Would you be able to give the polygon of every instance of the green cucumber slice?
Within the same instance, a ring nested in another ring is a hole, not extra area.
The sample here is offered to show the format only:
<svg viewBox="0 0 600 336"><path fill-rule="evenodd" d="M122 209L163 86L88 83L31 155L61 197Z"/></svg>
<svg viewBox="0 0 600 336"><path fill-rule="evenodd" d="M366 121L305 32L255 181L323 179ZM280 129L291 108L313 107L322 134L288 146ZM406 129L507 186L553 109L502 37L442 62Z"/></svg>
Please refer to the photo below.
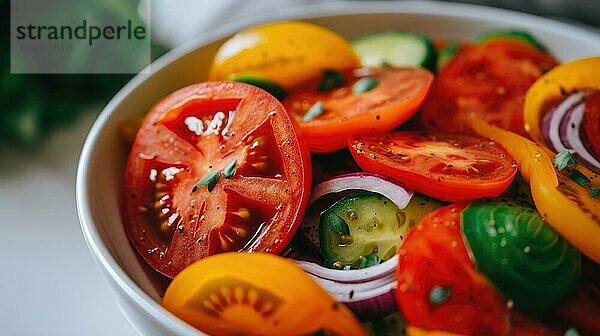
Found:
<svg viewBox="0 0 600 336"><path fill-rule="evenodd" d="M491 31L485 32L476 37L476 43L481 43L486 42L490 40L504 38L512 39L516 39L527 43L536 48L542 51L547 51L546 47L531 35L530 33L522 31L514 30L495 30Z"/></svg>
<svg viewBox="0 0 600 336"><path fill-rule="evenodd" d="M359 56L363 65L368 66L379 66L387 64L393 66L415 66L427 68L433 71L436 65L436 52L430 39L422 35L411 32L401 31L383 31L366 35L358 38L351 41L351 45Z"/></svg>
<svg viewBox="0 0 600 336"><path fill-rule="evenodd" d="M320 245L325 267L340 269L358 268L365 256L376 256L384 261L395 255L399 243L408 230L409 226L404 213L393 202L381 194L370 192L360 192L345 197L335 203L320 215Z"/></svg>

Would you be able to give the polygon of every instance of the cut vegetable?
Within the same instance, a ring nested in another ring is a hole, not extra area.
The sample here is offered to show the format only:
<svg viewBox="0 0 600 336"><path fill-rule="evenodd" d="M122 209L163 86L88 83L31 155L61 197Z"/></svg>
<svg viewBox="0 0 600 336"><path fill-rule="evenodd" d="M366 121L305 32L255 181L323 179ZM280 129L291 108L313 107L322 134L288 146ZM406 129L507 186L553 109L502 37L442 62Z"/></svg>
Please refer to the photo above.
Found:
<svg viewBox="0 0 600 336"><path fill-rule="evenodd" d="M525 312L536 314L548 311L558 303L573 289L581 274L580 253L553 229L545 223L535 209L529 205L520 204L512 200L474 200L462 213L461 219L463 236L477 267L500 291L505 297L514 301L515 307Z"/></svg>
<svg viewBox="0 0 600 336"><path fill-rule="evenodd" d="M241 82L256 86L266 91L272 95L280 101L284 100L287 93L285 89L275 82L259 75L245 74L232 74L226 78L231 81Z"/></svg>
<svg viewBox="0 0 600 336"><path fill-rule="evenodd" d="M364 66L375 66L388 65L400 67L405 66L415 66L427 68L434 72L436 64L436 52L429 38L419 34L403 31L385 31L374 33L360 37L351 41L351 45L359 56Z"/></svg>
<svg viewBox="0 0 600 336"><path fill-rule="evenodd" d="M371 192L361 192L346 197L337 202L321 214L320 227L320 243L321 253L326 267L337 269L358 269L363 259L371 255L376 256L385 261L389 259L396 254L398 245L408 230L408 224L403 213L391 200L379 194Z"/></svg>
<svg viewBox="0 0 600 336"><path fill-rule="evenodd" d="M600 162L588 148L584 143L583 138L583 115L586 110L587 100L590 94L590 91L582 91L571 94L563 101L555 107L543 117L542 124L542 132L545 141L551 149L557 152L568 151L572 152L576 158L590 169L595 171L600 172ZM595 135L596 137L600 137L600 135Z"/></svg>
<svg viewBox="0 0 600 336"><path fill-rule="evenodd" d="M368 191L378 193L388 198L400 209L404 209L404 215L408 224L412 225L421 218L441 205L437 202L427 198L419 196L412 202L414 196L412 190L406 188L397 182L390 179L384 176L370 173L361 172L341 175L334 177L319 184L313 188L309 202L309 207L306 213L300 230L306 239L310 249L316 252L320 250L319 231L320 214L329 208L332 204L346 196L359 191Z"/></svg>
<svg viewBox="0 0 600 336"><path fill-rule="evenodd" d="M481 43L487 42L491 40L504 39L515 40L526 43L542 51L547 51L546 47L542 44L530 34L527 32L515 30L495 30L482 33L476 38L476 42Z"/></svg>
<svg viewBox="0 0 600 336"><path fill-rule="evenodd" d="M331 295L339 302L343 303L360 316L380 316L392 313L398 310L394 294L396 287L395 271L398 263L398 257L396 256L380 264L363 269L349 270L338 270L327 268L311 262L295 260L300 267L313 276L314 280L318 283Z"/></svg>
<svg viewBox="0 0 600 336"><path fill-rule="evenodd" d="M347 308L339 304L307 274L289 259L263 253L239 253L233 252L210 257L193 264L183 270L170 284L161 303L164 308L203 332L212 335L306 335L319 330L325 330L326 334L362 336L366 334L358 321Z"/></svg>

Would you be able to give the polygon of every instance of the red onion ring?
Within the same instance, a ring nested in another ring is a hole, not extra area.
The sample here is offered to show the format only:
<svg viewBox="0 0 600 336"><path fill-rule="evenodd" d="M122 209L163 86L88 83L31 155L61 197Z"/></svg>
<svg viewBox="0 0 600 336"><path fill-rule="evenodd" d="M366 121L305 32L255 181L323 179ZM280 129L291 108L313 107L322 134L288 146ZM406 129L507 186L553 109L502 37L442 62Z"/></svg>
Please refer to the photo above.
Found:
<svg viewBox="0 0 600 336"><path fill-rule="evenodd" d="M381 264L358 270L340 270L330 269L308 261L295 260L296 263L308 273L327 291L339 302L343 303L360 316L385 315L398 311L395 296L396 283L395 272L398 262L397 255ZM307 214L300 230L314 247L314 249L319 250L319 219L320 213L336 201L355 191L367 191L376 192L388 198L401 209L405 209L413 195L413 191L393 180L381 175L363 172L340 175L321 183L313 188Z"/></svg>
<svg viewBox="0 0 600 336"><path fill-rule="evenodd" d="M339 302L346 304L355 313L360 316L386 315L397 311L397 306L395 298L395 292L397 285L395 276L395 272L398 262L398 257L397 255L381 264L362 269L352 270L337 270L326 268L314 263L296 260L295 262L308 273L328 292Z"/></svg>
<svg viewBox="0 0 600 336"><path fill-rule="evenodd" d="M580 162L592 170L600 173L600 163L590 151L586 147L582 139L583 135L581 131L583 116L585 109L585 100L589 92L578 92L572 94L548 113L544 117L542 121L542 130L546 143L556 152L567 150L575 155Z"/></svg>
<svg viewBox="0 0 600 336"><path fill-rule="evenodd" d="M385 176L377 174L364 172L356 172L335 176L319 184L313 188L309 202L309 208L305 216L300 232L305 235L312 248L318 251L320 246L318 234L319 230L319 221L320 213L325 210L336 201L355 191L369 191L378 193L388 198L400 209L404 209L408 204L413 195L413 191L399 183ZM333 199L329 200L328 204L322 204L319 206L317 201L330 195L334 195Z"/></svg>

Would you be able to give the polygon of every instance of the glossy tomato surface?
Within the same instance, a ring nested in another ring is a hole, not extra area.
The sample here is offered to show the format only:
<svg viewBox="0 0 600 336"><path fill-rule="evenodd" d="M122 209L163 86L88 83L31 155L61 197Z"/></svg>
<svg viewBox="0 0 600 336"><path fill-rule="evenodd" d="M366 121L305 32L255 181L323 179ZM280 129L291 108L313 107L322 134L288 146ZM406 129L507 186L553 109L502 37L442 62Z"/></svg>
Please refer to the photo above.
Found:
<svg viewBox="0 0 600 336"><path fill-rule="evenodd" d="M418 192L439 200L456 201L498 196L510 185L517 171L517 167L511 156L499 145L479 137L466 135L435 133L403 132L394 132L386 134L351 138L349 144L351 153L361 168L367 171L382 174L393 178Z"/></svg>
<svg viewBox="0 0 600 336"><path fill-rule="evenodd" d="M558 64L553 57L527 44L503 39L489 41L479 45L463 46L455 57L454 56L440 72L433 89L423 108L422 115L423 124L430 130L455 131L470 131L469 115L472 113L495 125L524 135L523 107L524 97L529 87L544 73Z"/></svg>
<svg viewBox="0 0 600 336"><path fill-rule="evenodd" d="M467 204L457 203L443 207L427 216L410 230L400 247L397 272L398 288L396 292L397 301L403 314L411 325L429 330L437 330L466 335L507 335L509 330L509 316L505 301L489 281L476 270L462 237L460 227L461 223L460 214Z"/></svg>
<svg viewBox="0 0 600 336"><path fill-rule="evenodd" d="M307 203L311 181L311 168L308 150L299 142L295 125L281 104L265 91L243 83L223 82L208 82L183 88L160 101L150 110L139 131L130 153L124 178L122 215L129 238L144 259L157 271L171 278L194 261L217 253L242 250L279 253L291 239L300 223Z"/></svg>
<svg viewBox="0 0 600 336"><path fill-rule="evenodd" d="M322 331L327 335L346 335L362 336L366 334L359 322L345 306L338 303L305 272L290 259L263 253L224 253L201 260L193 264L176 276L165 293L162 303L163 307L200 330L211 335L308 335Z"/></svg>
<svg viewBox="0 0 600 336"><path fill-rule="evenodd" d="M407 120L418 110L428 93L433 81L433 76L429 71L422 69L382 67L378 68L359 68L343 72L344 82L343 86L324 91L317 90L323 77L316 78L301 85L296 89L291 91L284 104L288 110L300 123L302 133L311 151L315 153L327 153L346 147L348 137L355 135L389 131ZM360 93L353 93L353 86L358 80L368 77L374 79L377 84L371 90ZM323 104L323 113L309 120L303 120L308 110L320 100Z"/></svg>
<svg viewBox="0 0 600 336"><path fill-rule="evenodd" d="M594 90L586 100L583 121L582 123L586 138L589 143L589 147L596 158L600 160L600 90Z"/></svg>

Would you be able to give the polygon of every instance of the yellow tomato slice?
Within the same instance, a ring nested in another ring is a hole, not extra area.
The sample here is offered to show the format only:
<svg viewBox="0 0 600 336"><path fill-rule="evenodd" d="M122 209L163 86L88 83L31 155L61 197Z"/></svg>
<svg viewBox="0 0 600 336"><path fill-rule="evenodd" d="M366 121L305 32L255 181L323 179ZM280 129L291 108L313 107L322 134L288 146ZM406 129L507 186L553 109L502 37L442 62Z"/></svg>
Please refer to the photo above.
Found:
<svg viewBox="0 0 600 336"><path fill-rule="evenodd" d="M525 97L524 110L524 115L525 129L534 141L540 143L544 143L543 136L541 130L541 121L548 103L556 102L567 93L577 89L589 89L600 88L600 56L577 60L557 66L539 78L529 89Z"/></svg>
<svg viewBox="0 0 600 336"><path fill-rule="evenodd" d="M557 173L553 166L551 157L553 153L543 146L512 132L498 128L477 117L472 118L472 127L475 132L500 144L514 157L524 178L529 181L532 196L538 211L545 221L583 253L595 262L600 263L600 200L592 198L588 188L579 185L568 177L565 172ZM600 187L600 177L579 165L576 168L588 177L597 177L592 179L592 185Z"/></svg>
<svg viewBox="0 0 600 336"><path fill-rule="evenodd" d="M316 25L304 22L291 21L275 23L254 27L240 32L232 37L223 44L215 55L209 76L209 80L226 80L229 75L237 75L241 74L265 77L287 88L292 87L311 78L319 76L324 69L339 70L360 66L360 61L350 45L346 40L336 33Z"/></svg>
<svg viewBox="0 0 600 336"><path fill-rule="evenodd" d="M344 305L338 303L314 281L310 276L288 259L265 253L223 253L203 259L189 266L177 275L167 289L162 302L163 307L182 319L205 333L217 335L304 335L321 330L336 335L367 335L360 323Z"/></svg>

